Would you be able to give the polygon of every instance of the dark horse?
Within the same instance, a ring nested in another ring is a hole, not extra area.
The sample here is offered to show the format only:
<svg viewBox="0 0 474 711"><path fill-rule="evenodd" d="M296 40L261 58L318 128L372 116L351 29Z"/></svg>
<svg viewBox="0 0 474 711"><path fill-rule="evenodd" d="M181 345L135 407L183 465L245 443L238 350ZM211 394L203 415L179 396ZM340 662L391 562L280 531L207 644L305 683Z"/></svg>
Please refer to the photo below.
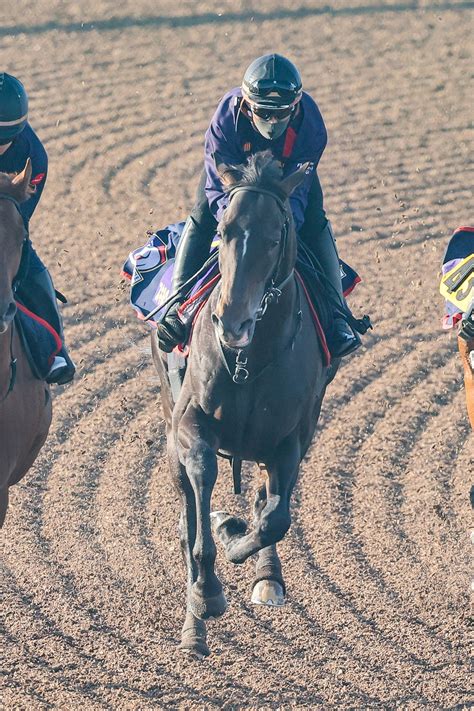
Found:
<svg viewBox="0 0 474 711"><path fill-rule="evenodd" d="M224 614L227 605L220 582L214 571L216 551L212 533L222 542L228 561L240 564L254 554L259 553L252 601L258 604L284 604L284 585L276 545L290 528L290 499L298 474L300 463L312 440L327 385L338 364L328 366L321 351L310 310L294 272L297 243L288 197L304 178L306 165L283 180L278 163L266 152L251 157L246 167L217 166L230 201L220 225L219 267L222 277L196 323L184 382L174 409L166 371L166 361L153 338L154 360L160 374L171 474L181 500L180 537L187 570L187 613L180 647L198 656L209 655L204 620ZM239 459L257 462L266 474L256 494L253 526L249 531L245 522L224 512L211 513L211 495L217 478L217 451L225 452Z"/></svg>
<svg viewBox="0 0 474 711"><path fill-rule="evenodd" d="M28 158L25 168L17 177L0 173L0 527L4 521L8 505L8 488L19 481L33 464L48 435L52 414L52 408L48 384L34 377L23 349L14 321L16 305L12 286L19 269L24 241L27 237L18 205L30 196L31 163Z"/></svg>

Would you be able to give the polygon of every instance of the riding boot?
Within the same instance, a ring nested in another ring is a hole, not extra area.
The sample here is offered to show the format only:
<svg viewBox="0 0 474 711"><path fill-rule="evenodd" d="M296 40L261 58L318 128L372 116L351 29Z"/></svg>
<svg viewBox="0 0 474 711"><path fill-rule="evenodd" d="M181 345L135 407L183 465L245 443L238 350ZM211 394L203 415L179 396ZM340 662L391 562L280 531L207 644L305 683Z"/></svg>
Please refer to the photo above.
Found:
<svg viewBox="0 0 474 711"><path fill-rule="evenodd" d="M191 215L187 219L180 238L177 250L173 275L173 291L177 291L197 272L204 263L209 255L210 246L215 232L208 234L204 231Z"/></svg>
<svg viewBox="0 0 474 711"><path fill-rule="evenodd" d="M41 271L30 273L22 283L19 289L19 297L31 311L41 317L55 329L62 341L62 347L55 359L46 379L47 383L65 384L73 380L76 368L69 355L65 345L62 319L58 307L56 294L51 277L47 269Z"/></svg>
<svg viewBox="0 0 474 711"><path fill-rule="evenodd" d="M178 245L173 274L173 293L179 291L194 274L201 268L209 254L213 234L206 234L191 215L187 219ZM161 351L171 352L175 346L183 343L186 338L186 329L177 312L185 298L187 290L193 285L189 284L188 288L184 289L180 297L169 310L158 327L158 338Z"/></svg>
<svg viewBox="0 0 474 711"><path fill-rule="evenodd" d="M324 228L314 240L312 245L323 272L328 282L328 288L329 294L332 299L336 298L344 308L349 310L343 294L339 258L330 222L328 221ZM329 345L330 350L333 357L342 357L355 351L361 344L360 337L351 328L342 315L336 312L333 333Z"/></svg>

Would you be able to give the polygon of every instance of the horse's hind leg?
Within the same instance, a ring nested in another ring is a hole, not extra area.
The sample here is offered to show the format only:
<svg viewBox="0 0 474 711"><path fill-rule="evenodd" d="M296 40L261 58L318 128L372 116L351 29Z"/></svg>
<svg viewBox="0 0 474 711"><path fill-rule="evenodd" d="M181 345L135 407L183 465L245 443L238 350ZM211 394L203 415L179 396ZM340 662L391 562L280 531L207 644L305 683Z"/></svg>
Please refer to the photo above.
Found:
<svg viewBox="0 0 474 711"><path fill-rule="evenodd" d="M275 544L259 550L256 566L256 572L253 587L251 600L253 604L273 606L282 606L285 601L285 586L282 574L281 564ZM261 515L266 503L267 497L266 480L259 487L257 491L254 506L254 525L258 526Z"/></svg>
<svg viewBox="0 0 474 711"><path fill-rule="evenodd" d="M267 463L269 478L266 502L256 526L246 535L242 529L242 521L222 512L216 512L213 517L214 530L225 547L226 555L229 561L239 564L244 562L250 556L265 548L273 545L283 538L290 526L291 522L289 506L290 497L296 480L299 468L301 447L297 434L293 433L277 448L271 462Z"/></svg>

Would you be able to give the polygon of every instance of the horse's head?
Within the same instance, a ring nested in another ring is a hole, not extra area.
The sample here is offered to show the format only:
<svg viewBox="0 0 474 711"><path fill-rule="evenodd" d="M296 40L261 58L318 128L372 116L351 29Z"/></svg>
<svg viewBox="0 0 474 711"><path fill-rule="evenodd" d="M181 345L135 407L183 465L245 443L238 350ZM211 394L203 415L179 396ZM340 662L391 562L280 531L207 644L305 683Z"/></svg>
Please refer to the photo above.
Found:
<svg viewBox="0 0 474 711"><path fill-rule="evenodd" d="M283 180L280 165L268 151L252 155L244 167L229 166L218 162L217 168L224 186L229 195L229 204L218 228L221 239L219 250L219 264L222 277L219 298L212 318L220 340L229 347L244 348L251 342L257 319L265 304L265 297L274 288L278 288L292 272L296 256L296 240L288 197L304 177L307 164Z"/></svg>
<svg viewBox="0 0 474 711"><path fill-rule="evenodd" d="M15 176L0 172L0 335L6 331L16 312L16 308L12 286L19 269L25 235L25 226L19 208L19 204L27 199L34 190L30 185L32 169L30 159L28 159L23 171Z"/></svg>

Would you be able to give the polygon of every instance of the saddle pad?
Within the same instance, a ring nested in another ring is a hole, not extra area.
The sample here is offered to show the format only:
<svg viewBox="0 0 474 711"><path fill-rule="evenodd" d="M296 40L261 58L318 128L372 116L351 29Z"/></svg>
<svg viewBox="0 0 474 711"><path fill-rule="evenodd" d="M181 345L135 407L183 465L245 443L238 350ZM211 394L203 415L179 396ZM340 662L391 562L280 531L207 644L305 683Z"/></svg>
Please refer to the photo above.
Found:
<svg viewBox="0 0 474 711"><path fill-rule="evenodd" d="M456 229L451 238L443 258L442 271L442 277L440 289L445 297L443 281L449 273L454 273L457 267L474 253L474 227L467 227L463 226ZM442 329L449 330L455 328L462 318L462 312L460 308L456 306L452 299L445 299L445 311L442 322ZM465 288L465 283L462 288Z"/></svg>
<svg viewBox="0 0 474 711"><path fill-rule="evenodd" d="M177 246L185 223L180 221L150 235L145 245L131 252L122 269L122 275L130 281L130 303L136 312L139 319L144 320L157 306L164 305L171 295L174 264ZM344 295L348 295L361 280L357 274L348 264L340 261L341 277ZM202 288L215 278L218 269L214 266L195 283L188 293L188 298L198 294ZM167 311L163 309L155 314L148 322L153 328L159 323ZM200 299L194 299L192 303L194 311L190 314L188 309L187 316L193 317L200 303ZM217 249L219 242L216 236L211 244L211 253Z"/></svg>
<svg viewBox="0 0 474 711"><path fill-rule="evenodd" d="M15 322L32 371L35 377L42 380L45 379L50 369L55 357L60 351L62 347L62 341L60 337L51 325L25 307L24 305L17 301L17 313L15 317Z"/></svg>

